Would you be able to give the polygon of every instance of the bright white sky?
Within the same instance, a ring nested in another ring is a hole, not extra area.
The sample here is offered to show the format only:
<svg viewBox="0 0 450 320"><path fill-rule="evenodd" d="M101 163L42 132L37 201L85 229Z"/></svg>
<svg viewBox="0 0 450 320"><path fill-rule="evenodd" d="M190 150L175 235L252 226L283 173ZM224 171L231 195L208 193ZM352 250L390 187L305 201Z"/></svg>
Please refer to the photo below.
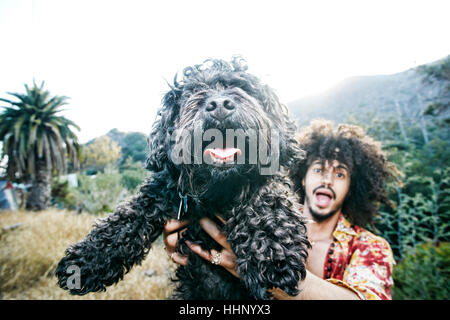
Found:
<svg viewBox="0 0 450 320"><path fill-rule="evenodd" d="M45 80L47 89L53 94L70 96L71 100L63 114L77 123L83 129L77 134L82 143L116 128L122 131L140 131L148 135L162 96L168 88L165 79L171 82L175 73L188 65L199 63L209 57L228 59L234 54L240 54L246 58L251 72L261 77L277 91L282 101L287 102L325 90L337 82L350 76L395 73L442 58L450 54L450 1L391 1L297 1L230 0L148 1L94 1L0 0L0 96L7 97L6 92L23 91L23 84Z"/></svg>

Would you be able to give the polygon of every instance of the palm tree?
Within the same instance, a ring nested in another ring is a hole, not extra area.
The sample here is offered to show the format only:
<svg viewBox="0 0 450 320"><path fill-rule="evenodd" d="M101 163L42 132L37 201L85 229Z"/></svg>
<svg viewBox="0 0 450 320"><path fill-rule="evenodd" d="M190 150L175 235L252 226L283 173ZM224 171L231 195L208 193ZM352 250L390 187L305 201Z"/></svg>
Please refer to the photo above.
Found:
<svg viewBox="0 0 450 320"><path fill-rule="evenodd" d="M0 98L0 100L11 104L0 113L0 139L3 143L1 160L6 156L8 160L6 174L10 180L31 183L31 190L27 199L26 209L31 210L45 210L49 205L52 174L62 173L66 172L68 158L78 167L80 150L77 137L71 129L71 127L81 130L75 123L62 116L57 115L61 111L61 106L66 105L67 97L61 96L51 96L49 91L43 89L44 82L38 87L34 81L31 89L25 84L26 93L7 93L17 99L16 101Z"/></svg>

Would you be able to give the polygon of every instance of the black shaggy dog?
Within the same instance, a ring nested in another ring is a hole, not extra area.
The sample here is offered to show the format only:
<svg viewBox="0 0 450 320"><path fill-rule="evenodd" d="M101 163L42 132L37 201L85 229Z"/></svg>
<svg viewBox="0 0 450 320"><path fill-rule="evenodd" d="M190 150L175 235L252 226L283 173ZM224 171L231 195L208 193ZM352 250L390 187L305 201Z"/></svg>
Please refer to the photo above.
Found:
<svg viewBox="0 0 450 320"><path fill-rule="evenodd" d="M299 212L298 198L291 189L292 184L284 172L301 153L294 136L296 126L272 90L246 71L247 67L244 60L235 56L230 63L222 60L207 60L202 64L184 69L182 81L175 79L174 84L165 96L149 138L150 150L146 165L151 174L134 197L117 207L116 211L96 225L86 239L68 248L56 271L59 285L73 294L83 295L89 292L100 291L117 282L136 264L140 264L150 249L152 242L160 236L167 220L181 215L191 222L179 242L178 251L188 256L188 265L178 267L176 274L178 284L173 297L185 299L269 299L270 295L267 290L271 288L280 288L292 296L298 293L297 284L306 274L304 263L309 245L304 221ZM236 256L238 279L221 267L213 264L192 253L184 241L200 244L204 249L220 249L219 245L206 234L197 221L203 217L215 218L218 213L226 221L223 230ZM258 132L257 144L249 134L236 147L237 136L224 142L217 135L197 138L196 134L209 132L218 134ZM80 287L67 286L73 265L80 269ZM267 154L272 154L269 162L251 154L260 150L263 143ZM276 171L262 174L265 164L277 165ZM208 141L215 143L212 149Z"/></svg>

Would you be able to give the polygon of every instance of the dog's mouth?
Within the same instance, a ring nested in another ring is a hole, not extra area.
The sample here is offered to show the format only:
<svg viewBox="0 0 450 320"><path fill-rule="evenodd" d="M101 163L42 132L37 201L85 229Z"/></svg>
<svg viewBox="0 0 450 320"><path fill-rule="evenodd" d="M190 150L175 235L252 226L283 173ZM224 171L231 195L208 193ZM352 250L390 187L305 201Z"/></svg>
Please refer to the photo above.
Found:
<svg viewBox="0 0 450 320"><path fill-rule="evenodd" d="M217 165L221 166L225 165L233 165L235 162L237 156L242 154L242 151L238 148L207 148L204 152L204 156L210 156L213 165Z"/></svg>

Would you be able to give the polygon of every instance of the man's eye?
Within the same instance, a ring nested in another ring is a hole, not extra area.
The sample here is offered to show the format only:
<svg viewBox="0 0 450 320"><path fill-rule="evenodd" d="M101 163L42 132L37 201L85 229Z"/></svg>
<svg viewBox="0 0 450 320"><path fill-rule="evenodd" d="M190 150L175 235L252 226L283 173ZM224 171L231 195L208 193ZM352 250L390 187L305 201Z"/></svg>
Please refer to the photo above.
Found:
<svg viewBox="0 0 450 320"><path fill-rule="evenodd" d="M319 168L315 168L314 167L313 172L317 173L321 173L319 172L323 171Z"/></svg>
<svg viewBox="0 0 450 320"><path fill-rule="evenodd" d="M339 178L343 178L346 176L342 173L338 173L335 175Z"/></svg>

